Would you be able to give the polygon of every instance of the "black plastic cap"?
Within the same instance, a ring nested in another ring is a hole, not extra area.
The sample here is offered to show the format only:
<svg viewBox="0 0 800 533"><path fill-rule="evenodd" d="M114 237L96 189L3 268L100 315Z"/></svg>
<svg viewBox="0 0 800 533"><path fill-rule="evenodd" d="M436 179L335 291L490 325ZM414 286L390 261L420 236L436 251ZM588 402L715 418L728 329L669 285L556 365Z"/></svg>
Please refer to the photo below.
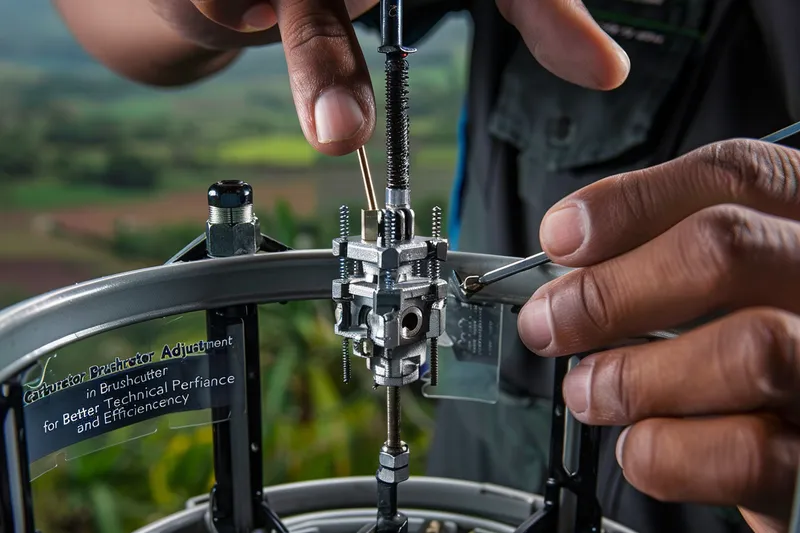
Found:
<svg viewBox="0 0 800 533"><path fill-rule="evenodd" d="M225 208L236 208L253 204L253 194L252 187L245 182L238 180L224 180L213 184L208 190L208 205L212 207Z"/></svg>

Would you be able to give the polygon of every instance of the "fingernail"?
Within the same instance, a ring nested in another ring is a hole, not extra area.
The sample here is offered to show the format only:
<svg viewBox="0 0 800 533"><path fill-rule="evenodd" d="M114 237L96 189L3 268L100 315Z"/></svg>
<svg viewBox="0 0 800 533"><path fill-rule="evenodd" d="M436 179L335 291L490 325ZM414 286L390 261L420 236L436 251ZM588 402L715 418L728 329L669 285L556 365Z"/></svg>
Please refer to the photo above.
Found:
<svg viewBox="0 0 800 533"><path fill-rule="evenodd" d="M274 10L270 4L266 3L258 3L250 8L243 14L242 19L243 26L240 31L249 32L263 31L272 27L277 23L277 18Z"/></svg>
<svg viewBox="0 0 800 533"><path fill-rule="evenodd" d="M625 66L626 74L630 72L631 64L630 59L626 51L614 40L615 47L620 60Z"/></svg>
<svg viewBox="0 0 800 533"><path fill-rule="evenodd" d="M624 469L622 460L623 454L624 443L629 433L631 426L627 426L621 433L618 439L615 451L616 459L620 467Z"/></svg>
<svg viewBox="0 0 800 533"><path fill-rule="evenodd" d="M563 383L563 391L566 403L569 409L575 414L580 414L584 412L589 408L591 379L592 370L594 366L592 360L580 363L567 374Z"/></svg>
<svg viewBox="0 0 800 533"><path fill-rule="evenodd" d="M533 351L544 349L552 343L552 336L549 315L549 304L546 298L534 300L525 305L518 316L518 328L521 339L526 346Z"/></svg>
<svg viewBox="0 0 800 533"><path fill-rule="evenodd" d="M540 238L542 247L552 255L559 256L568 256L579 250L584 243L587 232L584 209L574 205L570 205L546 215L542 225Z"/></svg>
<svg viewBox="0 0 800 533"><path fill-rule="evenodd" d="M364 117L360 106L351 93L346 89L339 87L333 87L322 93L318 98L315 105L315 118L317 137L318 142L324 144L346 140L356 135L364 123Z"/></svg>

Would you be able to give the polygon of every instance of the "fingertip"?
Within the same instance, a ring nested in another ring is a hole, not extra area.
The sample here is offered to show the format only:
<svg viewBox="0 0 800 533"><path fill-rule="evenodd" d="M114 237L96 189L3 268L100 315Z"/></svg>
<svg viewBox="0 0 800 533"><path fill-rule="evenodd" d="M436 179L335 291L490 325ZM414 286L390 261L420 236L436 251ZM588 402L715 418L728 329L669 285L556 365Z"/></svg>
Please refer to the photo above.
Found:
<svg viewBox="0 0 800 533"><path fill-rule="evenodd" d="M313 126L308 129L311 133L309 140L316 149L325 155L338 156L345 155L354 151L368 141L374 131L375 117L371 95L360 94L350 88L339 86L322 89L313 105Z"/></svg>
<svg viewBox="0 0 800 533"><path fill-rule="evenodd" d="M242 25L240 30L244 32L254 32L267 30L277 24L277 16L273 7L268 2L259 2L246 10L242 16Z"/></svg>
<svg viewBox="0 0 800 533"><path fill-rule="evenodd" d="M632 426L628 426L623 430L618 438L617 443L615 449L615 453L616 459L620 468L624 470L623 460L624 458L624 450L625 442L631 430Z"/></svg>
<svg viewBox="0 0 800 533"><path fill-rule="evenodd" d="M557 206L550 210L545 216L540 227L539 238L543 251L552 259L566 266L571 266L569 261L584 249L588 238L590 228L589 221L585 208L581 202L568 202Z"/></svg>
<svg viewBox="0 0 800 533"><path fill-rule="evenodd" d="M627 79L630 73L631 65L630 58L626 51L615 41L609 37L613 53L607 55L608 64L596 71L595 88L602 91L610 91L619 88Z"/></svg>
<svg viewBox="0 0 800 533"><path fill-rule="evenodd" d="M538 297L534 296L520 311L517 322L518 333L522 342L529 349L537 354L546 355L542 353L549 347L553 340L552 329L552 321L550 315L549 300L545 297Z"/></svg>

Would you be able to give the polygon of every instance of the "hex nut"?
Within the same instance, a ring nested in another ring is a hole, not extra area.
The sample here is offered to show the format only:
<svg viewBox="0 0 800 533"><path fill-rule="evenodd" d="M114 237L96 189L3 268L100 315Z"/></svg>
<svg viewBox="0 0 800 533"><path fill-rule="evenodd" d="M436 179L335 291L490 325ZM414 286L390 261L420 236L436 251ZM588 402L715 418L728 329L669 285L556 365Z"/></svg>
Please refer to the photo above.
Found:
<svg viewBox="0 0 800 533"><path fill-rule="evenodd" d="M380 465L376 476L381 482L396 484L408 480L410 476L410 470L408 466L402 467L398 469L390 469Z"/></svg>
<svg viewBox="0 0 800 533"><path fill-rule="evenodd" d="M351 296L349 288L351 284L347 281L337 280L332 281L332 300L338 300L349 299Z"/></svg>
<svg viewBox="0 0 800 533"><path fill-rule="evenodd" d="M333 239L332 244L333 242L332 251L334 256L339 257L346 257L347 253L348 241L340 237Z"/></svg>
<svg viewBox="0 0 800 533"><path fill-rule="evenodd" d="M374 294L373 303L373 309L376 314L383 315L392 312L393 310L400 309L402 302L402 289L381 289Z"/></svg>
<svg viewBox="0 0 800 533"><path fill-rule="evenodd" d="M397 469L409 466L409 448L403 443L402 448L403 451L399 453L395 452L393 453L384 446L381 450L379 457L379 464L383 467L393 469Z"/></svg>
<svg viewBox="0 0 800 533"><path fill-rule="evenodd" d="M206 234L208 254L212 257L227 257L254 254L259 251L261 240L260 223L254 216L252 221L232 224L223 223L219 224L207 223Z"/></svg>
<svg viewBox="0 0 800 533"><path fill-rule="evenodd" d="M379 268L389 270L395 270L399 268L400 264L400 254L398 250L394 248L385 248L378 251L377 265Z"/></svg>

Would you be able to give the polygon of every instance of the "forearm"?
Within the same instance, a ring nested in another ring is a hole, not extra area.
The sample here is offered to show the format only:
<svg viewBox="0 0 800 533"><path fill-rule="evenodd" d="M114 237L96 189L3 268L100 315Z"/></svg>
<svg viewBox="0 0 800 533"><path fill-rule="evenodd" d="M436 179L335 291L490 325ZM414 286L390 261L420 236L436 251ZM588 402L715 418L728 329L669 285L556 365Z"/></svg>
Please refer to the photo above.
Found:
<svg viewBox="0 0 800 533"><path fill-rule="evenodd" d="M133 0L53 0L68 27L87 52L113 71L125 77L141 83L160 86L175 86L184 85L212 75L230 64L240 54L239 50L215 50L203 47L180 35L155 13L147 1ZM199 20L200 25L206 21Z"/></svg>

